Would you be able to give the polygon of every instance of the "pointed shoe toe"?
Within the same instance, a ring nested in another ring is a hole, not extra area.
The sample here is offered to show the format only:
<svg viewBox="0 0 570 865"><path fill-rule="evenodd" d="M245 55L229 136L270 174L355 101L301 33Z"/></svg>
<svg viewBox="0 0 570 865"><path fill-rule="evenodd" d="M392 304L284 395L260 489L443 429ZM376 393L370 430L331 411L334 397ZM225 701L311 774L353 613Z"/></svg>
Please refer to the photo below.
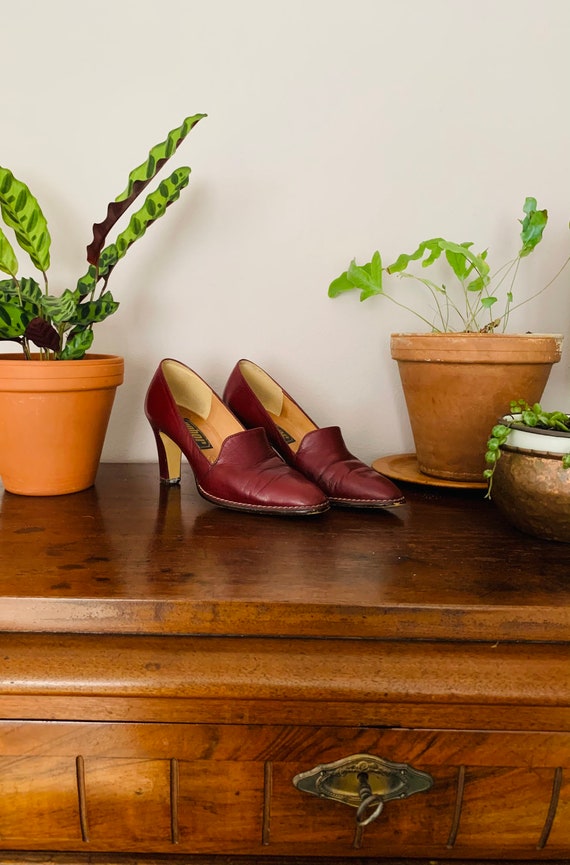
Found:
<svg viewBox="0 0 570 865"><path fill-rule="evenodd" d="M195 372L177 360L165 359L160 363L149 386L145 401L145 413L154 433L158 454L160 478L163 483L179 483L181 473L181 454L185 455L194 474L198 491L203 498L219 506L236 510L279 515L311 515L327 511L330 503L319 487L284 462L273 450L262 427L246 429L214 392Z"/></svg>
<svg viewBox="0 0 570 865"><path fill-rule="evenodd" d="M354 456L348 451L338 426L324 428L320 428L306 434L299 447L295 465L305 476L310 478L326 492L330 502L344 507L367 508L384 508L395 507L405 502L404 497L398 488L387 478Z"/></svg>
<svg viewBox="0 0 570 865"><path fill-rule="evenodd" d="M242 358L236 365L230 375L223 394L224 401L246 427L263 427L271 444L286 462L319 487L332 504L346 507L365 508L391 508L406 503L403 494L392 482L349 452L338 426L319 428L283 388L261 368L251 361Z"/></svg>

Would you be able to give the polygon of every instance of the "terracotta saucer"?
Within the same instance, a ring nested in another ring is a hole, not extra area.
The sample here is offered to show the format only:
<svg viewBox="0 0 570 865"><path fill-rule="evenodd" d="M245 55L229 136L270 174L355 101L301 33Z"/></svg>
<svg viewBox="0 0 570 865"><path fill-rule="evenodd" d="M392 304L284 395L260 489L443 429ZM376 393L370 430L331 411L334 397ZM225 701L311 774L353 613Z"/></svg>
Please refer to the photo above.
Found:
<svg viewBox="0 0 570 865"><path fill-rule="evenodd" d="M376 460L371 464L374 469L392 480L403 481L434 487L443 487L461 489L485 489L487 485L484 481L480 482L468 481L456 481L430 476L420 471L415 453L384 456Z"/></svg>

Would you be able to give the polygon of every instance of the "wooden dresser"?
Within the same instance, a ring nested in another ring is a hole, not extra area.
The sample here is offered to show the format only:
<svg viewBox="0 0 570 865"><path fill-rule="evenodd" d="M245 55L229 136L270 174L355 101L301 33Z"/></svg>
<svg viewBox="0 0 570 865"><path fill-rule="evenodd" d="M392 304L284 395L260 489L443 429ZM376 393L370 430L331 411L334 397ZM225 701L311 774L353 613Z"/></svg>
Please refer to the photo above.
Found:
<svg viewBox="0 0 570 865"><path fill-rule="evenodd" d="M404 487L409 503L391 512L332 511L319 517L291 519L255 516L216 509L199 498L189 471L180 487L160 488L155 465L102 465L95 488L67 497L31 498L0 494L0 863L106 863L110 865L211 862L255 862L368 861L570 861L570 546L531 539L507 525L482 493Z"/></svg>

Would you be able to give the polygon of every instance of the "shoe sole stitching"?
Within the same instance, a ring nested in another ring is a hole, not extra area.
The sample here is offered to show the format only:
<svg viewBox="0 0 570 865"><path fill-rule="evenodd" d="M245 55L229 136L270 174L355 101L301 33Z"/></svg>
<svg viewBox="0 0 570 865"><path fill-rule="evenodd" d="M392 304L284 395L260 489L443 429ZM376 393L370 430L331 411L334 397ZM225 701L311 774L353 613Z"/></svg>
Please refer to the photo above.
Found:
<svg viewBox="0 0 570 865"><path fill-rule="evenodd" d="M278 506L250 505L226 499L207 493L197 484L198 491L203 498L215 504L225 504L239 510L246 511L273 513L295 513L301 515L309 515L322 513L329 510L328 502L310 509L306 508L304 509L297 506Z"/></svg>
<svg viewBox="0 0 570 865"><path fill-rule="evenodd" d="M332 503L345 504L349 503L358 504L371 504L379 508L399 506L405 504L406 501L404 497L398 499L381 501L376 499L357 499L341 498L329 497L329 501Z"/></svg>

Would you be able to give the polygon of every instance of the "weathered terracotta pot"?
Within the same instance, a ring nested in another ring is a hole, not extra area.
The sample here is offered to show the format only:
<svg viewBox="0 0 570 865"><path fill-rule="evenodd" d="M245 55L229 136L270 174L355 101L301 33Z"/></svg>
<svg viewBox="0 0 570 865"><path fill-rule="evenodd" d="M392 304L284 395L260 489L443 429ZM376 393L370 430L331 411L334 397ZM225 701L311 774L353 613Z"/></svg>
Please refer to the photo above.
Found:
<svg viewBox="0 0 570 865"><path fill-rule="evenodd" d="M392 334L391 339L391 356L397 361L414 439L419 470L428 475L455 481L481 481L485 465L484 456L489 432L497 418L509 412L510 400L524 398L531 404L540 400L553 364L561 360L562 335L524 334L428 333L424 334Z"/></svg>
<svg viewBox="0 0 570 865"><path fill-rule="evenodd" d="M61 361L23 360L21 354L0 354L0 476L6 490L17 494L38 496L66 494L88 488L94 483L117 386L123 382L124 362L122 357L107 355L90 355L78 361Z"/></svg>
<svg viewBox="0 0 570 865"><path fill-rule="evenodd" d="M510 443L501 447L501 455L496 464L492 486L492 499L505 518L521 531L542 538L570 543L570 470L562 467L562 453L551 453L511 447ZM558 451L570 452L570 434L556 434L562 443ZM537 448L542 448L549 439L537 431Z"/></svg>

